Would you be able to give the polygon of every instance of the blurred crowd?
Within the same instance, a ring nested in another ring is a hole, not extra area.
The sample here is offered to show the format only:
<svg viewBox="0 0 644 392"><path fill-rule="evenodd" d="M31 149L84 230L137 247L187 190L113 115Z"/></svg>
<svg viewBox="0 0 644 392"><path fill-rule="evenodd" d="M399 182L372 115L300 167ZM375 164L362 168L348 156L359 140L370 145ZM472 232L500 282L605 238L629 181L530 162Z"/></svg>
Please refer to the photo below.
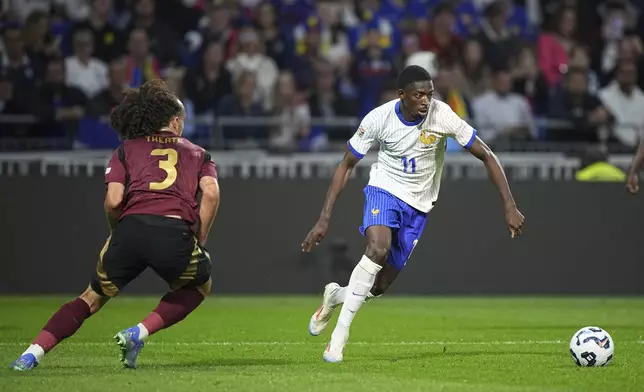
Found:
<svg viewBox="0 0 644 392"><path fill-rule="evenodd" d="M5 0L0 19L0 138L3 149L23 149L33 145L24 141L58 141L33 146L106 148L118 144L105 119L119 100L124 90L154 78L164 78L172 90L183 100L187 111L185 135L208 147L254 144L267 148L291 150L324 150L335 140L345 141L355 129L355 122L377 105L397 97L395 74L407 64L424 65L435 79L435 97L448 103L457 114L474 124L486 141L502 146L584 143L602 143L626 149L635 147L644 128L642 3L626 0L248 0Z"/></svg>

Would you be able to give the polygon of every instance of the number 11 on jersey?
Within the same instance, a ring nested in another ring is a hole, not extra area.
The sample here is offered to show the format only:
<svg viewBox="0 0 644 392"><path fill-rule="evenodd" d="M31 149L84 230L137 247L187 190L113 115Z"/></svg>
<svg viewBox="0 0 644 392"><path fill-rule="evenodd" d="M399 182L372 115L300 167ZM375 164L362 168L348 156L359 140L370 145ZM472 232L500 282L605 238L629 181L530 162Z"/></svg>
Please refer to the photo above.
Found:
<svg viewBox="0 0 644 392"><path fill-rule="evenodd" d="M402 157L403 171L403 172L408 173L408 172L415 173L416 171L416 159L414 158L409 159L406 157Z"/></svg>

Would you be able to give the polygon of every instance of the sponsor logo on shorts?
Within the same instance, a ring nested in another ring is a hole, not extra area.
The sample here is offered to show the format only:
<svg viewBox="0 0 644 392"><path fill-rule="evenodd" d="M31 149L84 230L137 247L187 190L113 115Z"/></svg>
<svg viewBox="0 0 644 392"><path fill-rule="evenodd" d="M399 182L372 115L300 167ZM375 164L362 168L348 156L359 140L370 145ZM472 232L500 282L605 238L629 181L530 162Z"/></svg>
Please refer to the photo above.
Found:
<svg viewBox="0 0 644 392"><path fill-rule="evenodd" d="M372 214L374 217L378 215L380 211L379 209L374 208L373 207L371 211L372 213Z"/></svg>

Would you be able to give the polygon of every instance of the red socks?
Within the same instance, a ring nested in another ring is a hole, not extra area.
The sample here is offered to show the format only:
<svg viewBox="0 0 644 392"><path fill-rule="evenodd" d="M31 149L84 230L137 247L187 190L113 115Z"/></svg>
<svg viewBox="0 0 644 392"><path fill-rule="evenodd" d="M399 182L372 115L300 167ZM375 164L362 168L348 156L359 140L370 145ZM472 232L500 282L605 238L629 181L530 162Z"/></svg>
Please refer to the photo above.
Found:
<svg viewBox="0 0 644 392"><path fill-rule="evenodd" d="M142 323L148 331L149 335L171 326L182 320L198 307L205 298L196 288L185 288L167 294L163 297L155 310L142 321Z"/></svg>
<svg viewBox="0 0 644 392"><path fill-rule="evenodd" d="M41 346L46 354L63 340L73 335L91 315L90 309L87 303L80 298L75 299L63 305L49 320L32 344ZM161 300L157 307L142 323L148 331L149 335L171 326L182 320L186 317L203 302L204 297L196 288L185 288L166 294Z"/></svg>
<svg viewBox="0 0 644 392"><path fill-rule="evenodd" d="M63 305L49 320L43 329L33 342L32 344L37 344L47 353L63 340L73 335L81 326L85 320L91 316L90 309L87 303L80 298L76 299Z"/></svg>

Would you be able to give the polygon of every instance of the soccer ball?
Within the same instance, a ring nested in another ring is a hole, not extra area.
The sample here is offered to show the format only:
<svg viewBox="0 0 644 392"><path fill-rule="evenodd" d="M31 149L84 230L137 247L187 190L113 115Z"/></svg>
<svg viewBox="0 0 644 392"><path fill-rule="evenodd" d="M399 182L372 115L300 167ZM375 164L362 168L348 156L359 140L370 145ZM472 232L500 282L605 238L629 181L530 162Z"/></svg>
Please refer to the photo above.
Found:
<svg viewBox="0 0 644 392"><path fill-rule="evenodd" d="M581 329L574 334L570 342L570 353L573 359L578 366L591 367L595 367L608 365L613 359L614 355L614 343L612 338L609 333L601 328L592 326L588 326Z"/></svg>

